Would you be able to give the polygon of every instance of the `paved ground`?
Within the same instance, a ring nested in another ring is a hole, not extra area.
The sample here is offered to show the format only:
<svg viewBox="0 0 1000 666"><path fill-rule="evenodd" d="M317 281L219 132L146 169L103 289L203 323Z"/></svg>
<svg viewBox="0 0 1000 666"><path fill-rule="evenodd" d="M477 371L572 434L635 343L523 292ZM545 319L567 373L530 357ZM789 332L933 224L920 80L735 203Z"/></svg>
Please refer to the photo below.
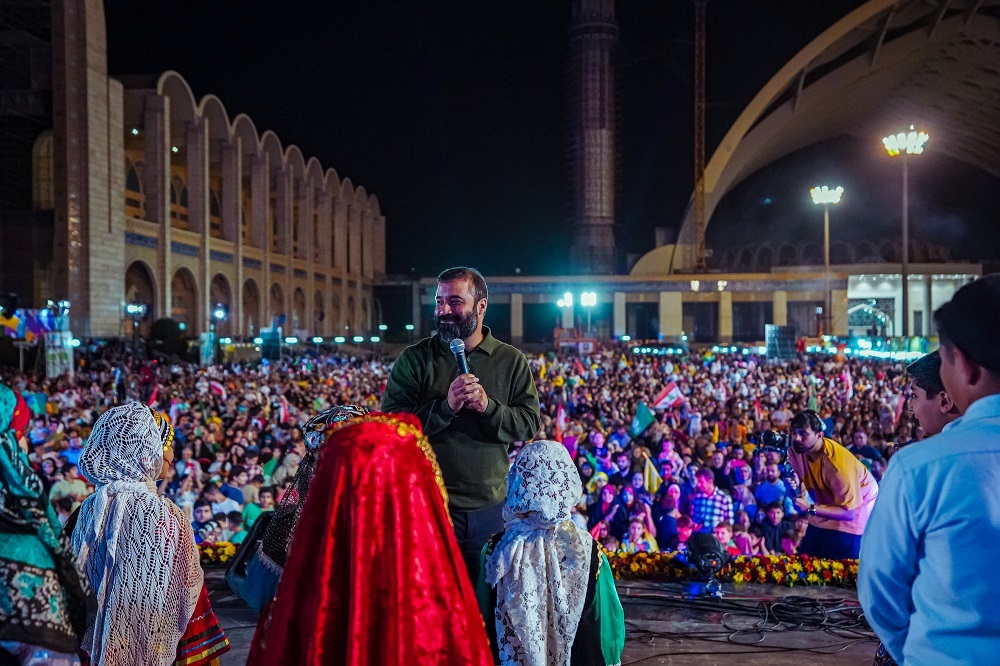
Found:
<svg viewBox="0 0 1000 666"><path fill-rule="evenodd" d="M794 588L760 585L745 585L737 589L727 584L722 601L690 597L697 589L677 584L619 581L618 588L625 612L628 634L622 666L650 666L656 664L742 666L775 665L871 665L877 643L868 631L834 629L832 625L856 623L853 609L857 603L855 591L839 588ZM225 586L222 570L209 569L206 577L214 608L231 641L232 650L221 658L222 666L243 666L259 614L250 609ZM794 625L810 620L821 621L825 616L829 629ZM827 608L841 607L848 610L824 613L816 603L823 602ZM773 614L778 612L786 622L778 625ZM778 597L786 600L777 606L770 605ZM757 631L762 622L767 631Z"/></svg>

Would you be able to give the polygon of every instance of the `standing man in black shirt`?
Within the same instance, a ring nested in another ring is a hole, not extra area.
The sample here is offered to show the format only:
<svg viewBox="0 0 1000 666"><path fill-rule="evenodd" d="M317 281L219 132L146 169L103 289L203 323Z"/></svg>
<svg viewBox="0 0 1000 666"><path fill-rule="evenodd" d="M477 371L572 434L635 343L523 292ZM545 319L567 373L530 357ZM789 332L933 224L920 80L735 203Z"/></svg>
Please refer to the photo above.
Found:
<svg viewBox="0 0 1000 666"><path fill-rule="evenodd" d="M435 314L437 333L407 348L393 365L381 406L384 412L407 412L415 414L421 421L441 468L449 498L449 507L457 538L473 583L478 580L480 551L491 536L503 529L502 509L506 500L506 477L509 467L508 448L512 442L533 439L540 427L538 394L527 361L520 351L495 339L483 322L489 293L483 276L473 268L457 267L442 272L438 277ZM470 373L460 375L449 346L452 339L464 340Z"/></svg>

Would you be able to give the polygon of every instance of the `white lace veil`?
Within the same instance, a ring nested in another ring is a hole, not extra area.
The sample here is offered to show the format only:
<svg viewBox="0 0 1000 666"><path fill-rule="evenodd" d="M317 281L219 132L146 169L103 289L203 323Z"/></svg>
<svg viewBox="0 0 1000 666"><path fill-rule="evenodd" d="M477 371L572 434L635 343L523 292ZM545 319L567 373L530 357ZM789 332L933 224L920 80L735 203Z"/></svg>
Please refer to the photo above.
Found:
<svg viewBox="0 0 1000 666"><path fill-rule="evenodd" d="M508 475L507 503L503 510L505 533L487 562L486 573L489 584L497 588L496 625L501 664L556 666L570 664L572 646L584 607L593 545L592 537L571 520L571 509L582 495L582 484L578 473L564 445L553 441L535 441L525 445L516 457Z"/></svg>
<svg viewBox="0 0 1000 666"><path fill-rule="evenodd" d="M96 492L83 502L71 542L97 599L98 611L82 642L94 666L168 665L174 662L178 644L191 617L204 580L190 524L177 506L156 494L155 481L162 466L164 441L150 408L135 402L112 408L98 419L78 461L82 474L96 486Z"/></svg>

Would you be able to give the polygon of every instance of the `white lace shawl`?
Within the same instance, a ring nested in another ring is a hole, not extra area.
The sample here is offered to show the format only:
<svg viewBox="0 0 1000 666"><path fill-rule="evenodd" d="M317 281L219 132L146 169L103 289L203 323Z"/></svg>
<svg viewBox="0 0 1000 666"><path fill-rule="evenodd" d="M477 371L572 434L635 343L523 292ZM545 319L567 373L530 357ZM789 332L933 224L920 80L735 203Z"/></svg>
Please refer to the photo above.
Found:
<svg viewBox="0 0 1000 666"><path fill-rule="evenodd" d="M500 660L503 665L564 666L570 663L572 647L584 608L593 544L592 537L571 520L571 510L582 493L582 483L564 445L551 441L537 441L526 444L516 457L508 475L507 503L503 510L505 534L490 556L486 569L488 584L497 587L496 626Z"/></svg>
<svg viewBox="0 0 1000 666"><path fill-rule="evenodd" d="M167 666L175 661L177 646L190 620L204 580L191 527L179 508L156 494L155 483L163 461L163 446L159 430L147 406L131 403L110 410L99 418L78 461L82 474L96 486L96 492L83 502L71 542L97 598L98 612L81 643L95 666Z"/></svg>

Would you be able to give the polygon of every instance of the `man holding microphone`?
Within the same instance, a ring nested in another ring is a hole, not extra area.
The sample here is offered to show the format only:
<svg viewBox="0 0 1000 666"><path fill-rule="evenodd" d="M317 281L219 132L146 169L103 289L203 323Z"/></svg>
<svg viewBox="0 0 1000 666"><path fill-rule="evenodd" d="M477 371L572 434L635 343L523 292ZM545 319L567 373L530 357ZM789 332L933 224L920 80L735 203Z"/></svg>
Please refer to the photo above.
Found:
<svg viewBox="0 0 1000 666"><path fill-rule="evenodd" d="M479 555L488 538L503 530L502 509L506 500L506 477L509 467L508 449L512 442L532 439L540 429L539 400L527 361L521 351L497 340L483 324L489 294L483 276L473 268L457 267L442 272L438 278L435 313L437 333L407 348L393 365L380 408L385 412L407 412L417 415L437 457L449 496L449 509L459 544L473 583L479 579ZM462 373L451 343L463 342L469 371Z"/></svg>

